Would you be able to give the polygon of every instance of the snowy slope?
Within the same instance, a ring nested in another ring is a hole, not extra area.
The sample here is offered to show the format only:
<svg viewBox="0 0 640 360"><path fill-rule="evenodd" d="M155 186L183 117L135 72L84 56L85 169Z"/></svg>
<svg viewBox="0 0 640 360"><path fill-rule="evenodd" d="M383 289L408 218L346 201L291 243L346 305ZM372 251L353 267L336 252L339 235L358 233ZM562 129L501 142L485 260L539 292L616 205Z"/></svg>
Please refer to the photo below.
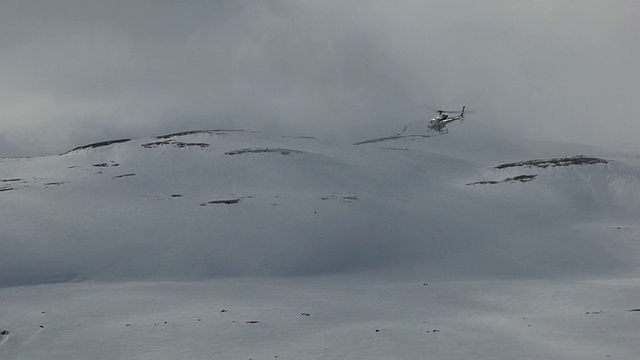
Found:
<svg viewBox="0 0 640 360"><path fill-rule="evenodd" d="M367 146L327 144L315 139L284 138L239 131L213 131L145 139L77 149L60 156L2 160L2 221L4 250L1 261L8 268L0 277L0 283L17 284L65 279L200 278L234 275L307 275L415 265L443 277L496 276L535 276L542 272L606 272L626 266L604 249L600 238L590 236L582 227L597 222L626 226L638 217L638 169L619 161L532 169L522 166L499 169L474 161L429 150L427 141L386 142ZM529 183L473 184L484 181L498 181L522 175L538 176Z"/></svg>
<svg viewBox="0 0 640 360"><path fill-rule="evenodd" d="M634 353L635 342L621 335L640 329L632 300L638 297L640 234L640 158L638 153L561 145L515 144L488 135L470 140L455 134L430 138L411 137L358 144L329 143L319 139L269 135L246 131L213 130L101 143L46 157L0 159L0 262L4 266L0 276L0 327L9 330L0 340L0 358L185 358L415 358L428 349L436 358L602 358L613 353L624 359ZM617 337L598 337L582 327L603 323ZM529 329L532 322L546 330ZM567 344L551 344L562 337Z"/></svg>

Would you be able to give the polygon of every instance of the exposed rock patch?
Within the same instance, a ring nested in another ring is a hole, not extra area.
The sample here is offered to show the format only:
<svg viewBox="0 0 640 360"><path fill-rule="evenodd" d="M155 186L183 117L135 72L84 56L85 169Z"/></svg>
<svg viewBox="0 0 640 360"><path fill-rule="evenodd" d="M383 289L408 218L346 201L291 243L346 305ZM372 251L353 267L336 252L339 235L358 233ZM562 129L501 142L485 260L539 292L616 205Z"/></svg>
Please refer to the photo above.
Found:
<svg viewBox="0 0 640 360"><path fill-rule="evenodd" d="M60 155L63 155L79 150L94 148L102 147L114 144L127 142L132 140L130 139L117 139L119 140L114 140L95 143L78 147Z"/></svg>
<svg viewBox="0 0 640 360"><path fill-rule="evenodd" d="M519 182L524 183L532 181L533 179L537 177L537 175L520 175L515 177L505 178L506 179L500 181L488 180L479 181L471 183L465 184L468 185L480 185L495 184L508 182L512 183Z"/></svg>
<svg viewBox="0 0 640 360"><path fill-rule="evenodd" d="M309 136L281 136L284 138L301 139L315 139L315 137Z"/></svg>
<svg viewBox="0 0 640 360"><path fill-rule="evenodd" d="M200 147L202 148L210 146L209 144L205 143L190 143L176 142L172 144L178 148L193 147Z"/></svg>
<svg viewBox="0 0 640 360"><path fill-rule="evenodd" d="M560 158L542 159L514 162L501 164L492 168L495 170L499 170L522 167L531 169L532 168L540 168L545 169L549 167L561 167L598 164L608 164L607 160L599 158L577 155L579 156ZM512 183L519 182L524 183L529 182L535 179L538 176L534 174L532 175L520 175L513 177L506 178L502 180L483 180L466 184L467 185L481 185L505 183L506 182Z"/></svg>
<svg viewBox="0 0 640 360"><path fill-rule="evenodd" d="M188 143L169 140L165 140L165 141L154 142L143 144L140 146L147 148L156 148L162 146L172 146L180 148L193 147L197 147L204 148L210 146L209 144L205 143Z"/></svg>
<svg viewBox="0 0 640 360"><path fill-rule="evenodd" d="M91 166L98 167L116 167L120 165L121 164L116 163L112 161L111 163L100 163L94 164Z"/></svg>
<svg viewBox="0 0 640 360"><path fill-rule="evenodd" d="M297 150L278 148L247 148L243 149L235 150L224 153L227 155L236 155L248 153L279 153L282 155L288 155L292 153L304 153L303 151Z"/></svg>
<svg viewBox="0 0 640 360"><path fill-rule="evenodd" d="M67 183L69 182L47 182L49 183L44 183L45 186L55 186L62 185Z"/></svg>
<svg viewBox="0 0 640 360"><path fill-rule="evenodd" d="M522 167L531 168L535 167L542 168L564 166L582 165L601 164L607 164L609 161L602 159L593 157L589 157L582 155L577 155L579 156L564 158L559 158L536 160L532 160L517 162L507 163L496 166L494 169L503 169L515 167Z"/></svg>
<svg viewBox="0 0 640 360"><path fill-rule="evenodd" d="M209 204L213 205L218 204L225 204L227 205L232 204L236 204L240 202L241 200L241 198L236 198L232 199L214 200L213 200L206 203L199 204L202 206L205 206Z"/></svg>
<svg viewBox="0 0 640 360"><path fill-rule="evenodd" d="M346 202L350 202L355 201L359 199L354 193L349 192L347 195L340 195L336 194L326 195L319 198L322 200L338 199Z"/></svg>
<svg viewBox="0 0 640 360"><path fill-rule="evenodd" d="M175 137L191 135L200 134L212 134L221 135L228 132L246 132L243 130L238 129L234 130L199 130L187 131L175 133L159 136L155 137L158 139L169 139Z"/></svg>
<svg viewBox="0 0 640 360"><path fill-rule="evenodd" d="M136 176L136 174L132 173L128 173L130 174L125 174L119 175L112 177L112 179L116 179L126 177Z"/></svg>

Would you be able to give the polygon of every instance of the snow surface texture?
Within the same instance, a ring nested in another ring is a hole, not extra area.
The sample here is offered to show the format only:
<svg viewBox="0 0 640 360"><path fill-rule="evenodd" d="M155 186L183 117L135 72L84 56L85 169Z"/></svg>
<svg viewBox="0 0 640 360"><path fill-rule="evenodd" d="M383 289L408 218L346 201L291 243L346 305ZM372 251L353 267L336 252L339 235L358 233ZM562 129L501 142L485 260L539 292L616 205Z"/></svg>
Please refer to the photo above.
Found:
<svg viewBox="0 0 640 360"><path fill-rule="evenodd" d="M513 144L498 138L463 139L454 134L430 137L393 137L360 141L357 145L326 143L315 138L266 135L245 130L188 131L149 139L125 139L82 146L58 156L0 159L0 265L0 359L166 358L273 359L351 358L526 359L635 359L640 350L636 337L640 332L640 233L640 153L556 144Z"/></svg>

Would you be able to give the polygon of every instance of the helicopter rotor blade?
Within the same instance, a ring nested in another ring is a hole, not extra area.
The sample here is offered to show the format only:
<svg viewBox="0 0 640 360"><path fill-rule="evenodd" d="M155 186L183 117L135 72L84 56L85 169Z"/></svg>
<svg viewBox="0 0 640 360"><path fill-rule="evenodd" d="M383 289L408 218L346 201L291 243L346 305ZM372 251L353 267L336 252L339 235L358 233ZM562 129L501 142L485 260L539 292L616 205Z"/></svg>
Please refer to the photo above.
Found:
<svg viewBox="0 0 640 360"><path fill-rule="evenodd" d="M439 113L460 113L463 111L461 110L444 110L431 106L425 106L417 105L416 107L423 109L424 109ZM472 110L465 110L465 114L472 114L476 112Z"/></svg>

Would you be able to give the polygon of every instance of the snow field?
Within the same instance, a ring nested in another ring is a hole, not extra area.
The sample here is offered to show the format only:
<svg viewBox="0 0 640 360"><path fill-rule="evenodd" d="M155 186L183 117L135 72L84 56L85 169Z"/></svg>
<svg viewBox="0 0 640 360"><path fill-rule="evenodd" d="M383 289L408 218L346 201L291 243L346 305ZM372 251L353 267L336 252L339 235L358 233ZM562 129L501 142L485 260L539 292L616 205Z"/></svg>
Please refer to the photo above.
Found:
<svg viewBox="0 0 640 360"><path fill-rule="evenodd" d="M635 152L584 148L563 144L541 147L489 138L466 140L455 135L418 140L412 138L357 145L328 143L317 139L284 137L237 131L206 131L143 139L75 150L61 156L0 160L0 265L0 330L8 330L0 339L0 359L156 359L160 358L275 359L405 359L426 358L449 359L635 359L638 352L638 289L640 257L639 157ZM518 165L497 169L502 163L555 158L574 164L542 168ZM575 155L589 155L606 162L578 166Z"/></svg>

